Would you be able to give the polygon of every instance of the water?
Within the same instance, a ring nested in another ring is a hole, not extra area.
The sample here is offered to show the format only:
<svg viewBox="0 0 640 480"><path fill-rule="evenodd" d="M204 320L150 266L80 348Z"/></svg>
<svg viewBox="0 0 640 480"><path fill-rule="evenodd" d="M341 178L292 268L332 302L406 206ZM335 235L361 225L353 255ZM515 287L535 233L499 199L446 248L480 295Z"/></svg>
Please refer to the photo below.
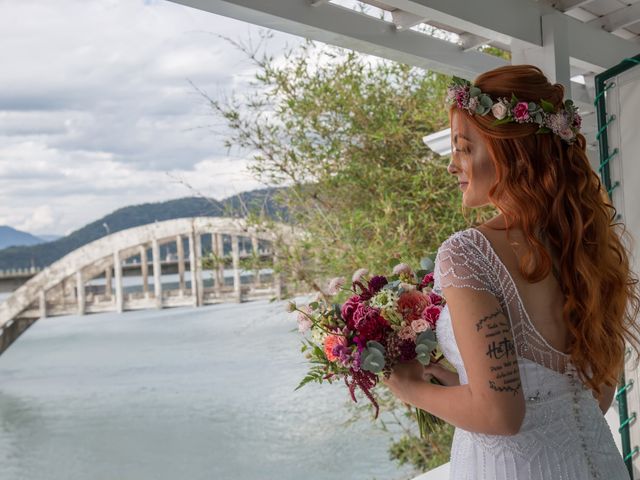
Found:
<svg viewBox="0 0 640 480"><path fill-rule="evenodd" d="M0 479L5 480L94 480L231 479L236 480L395 479L406 478L411 469L395 467L387 452L392 436L375 427L367 417L345 428L339 425L350 417L345 401L350 401L344 384L310 384L297 391L293 391L308 369L302 354L294 316L285 311L285 303L263 300L237 304L225 304L200 307L48 318L34 323L0 358Z"/></svg>

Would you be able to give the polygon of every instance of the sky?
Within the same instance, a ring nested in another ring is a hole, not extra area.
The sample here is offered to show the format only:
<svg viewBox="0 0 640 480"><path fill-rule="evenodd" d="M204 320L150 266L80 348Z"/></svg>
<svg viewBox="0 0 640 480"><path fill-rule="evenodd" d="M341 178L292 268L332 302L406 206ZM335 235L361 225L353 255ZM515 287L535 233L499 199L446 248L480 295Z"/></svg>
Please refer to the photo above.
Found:
<svg viewBox="0 0 640 480"><path fill-rule="evenodd" d="M265 187L245 169L251 160L251 152L224 148L225 123L217 117L191 83L213 98L247 91L256 69L247 56L218 35L256 43L263 28L162 0L0 0L0 211L0 223L34 234L64 235L123 206L184 197L196 194L221 199L243 191ZM275 31L266 48L277 57L303 39Z"/></svg>

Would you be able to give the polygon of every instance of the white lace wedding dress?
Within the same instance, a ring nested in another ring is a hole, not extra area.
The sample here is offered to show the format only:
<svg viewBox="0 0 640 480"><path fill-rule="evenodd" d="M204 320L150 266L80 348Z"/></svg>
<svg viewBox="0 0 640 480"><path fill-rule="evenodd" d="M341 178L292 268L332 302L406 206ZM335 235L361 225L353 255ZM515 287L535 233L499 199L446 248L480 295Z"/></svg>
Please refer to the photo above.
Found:
<svg viewBox="0 0 640 480"><path fill-rule="evenodd" d="M591 391L580 381L568 356L552 347L537 331L528 317L512 277L482 232L473 227L453 234L440 246L435 260L434 291L442 296L442 288L449 286L466 287L492 292L509 315L527 410L519 434L508 436L475 433L456 427L453 438L450 463L450 480L585 480L590 479L629 480L630 476L614 441L612 433ZM436 328L437 337L446 358L458 371L461 385L468 383L464 365L456 343L448 309L445 305Z"/></svg>

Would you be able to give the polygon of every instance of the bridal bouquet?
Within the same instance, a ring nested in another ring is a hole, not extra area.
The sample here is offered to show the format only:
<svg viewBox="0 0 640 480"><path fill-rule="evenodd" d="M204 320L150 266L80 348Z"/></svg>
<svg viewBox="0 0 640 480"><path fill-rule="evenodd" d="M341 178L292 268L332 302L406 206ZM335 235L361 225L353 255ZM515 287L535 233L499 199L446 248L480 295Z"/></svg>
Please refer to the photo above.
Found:
<svg viewBox="0 0 640 480"><path fill-rule="evenodd" d="M374 405L376 420L379 412L379 406L372 392L379 379L379 374L388 379L395 364L416 359L424 365L441 360L443 356L436 358L437 343L435 328L444 304L444 299L433 291L433 261L426 257L420 261L422 269L415 272L409 265L402 263L395 265L390 276L368 276L368 269L359 269L354 273L350 290L344 287L344 277L336 277L329 282L328 295L318 295L315 301L299 307L293 302L289 303L288 312L297 312L298 331L303 334L303 344L301 349L312 365L308 373L295 390L312 381L320 383L326 380L330 383L336 379L344 379L353 401L357 402L354 391L357 386ZM421 438L425 438L435 425L442 424L442 420L420 409L416 409ZM342 305L330 302L331 297L338 294L342 289L352 294ZM441 384L436 379L432 378L431 382Z"/></svg>

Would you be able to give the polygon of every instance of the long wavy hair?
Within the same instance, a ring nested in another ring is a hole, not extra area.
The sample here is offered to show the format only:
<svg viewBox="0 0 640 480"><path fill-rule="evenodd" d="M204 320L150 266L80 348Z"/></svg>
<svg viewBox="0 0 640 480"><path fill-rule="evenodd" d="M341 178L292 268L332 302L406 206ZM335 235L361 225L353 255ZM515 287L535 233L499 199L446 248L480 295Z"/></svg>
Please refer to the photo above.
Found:
<svg viewBox="0 0 640 480"><path fill-rule="evenodd" d="M629 236L629 247L632 252L634 241L622 223L614 223L617 212L586 154L586 140L581 133L571 146L552 133L536 134L537 124L511 123L494 126L495 118L491 115L470 115L454 106L449 111L450 118L455 113L464 114L482 135L496 169L496 182L489 191L489 199L504 214L508 238L510 226L516 226L522 230L526 241L527 252L520 260L519 269L524 278L533 283L540 281L548 275L552 266L552 260L543 243L545 237L558 254L560 263L560 281L564 297L563 318L571 335L570 353L572 362L582 378L599 396L601 385L615 386L624 367L626 342L632 345L640 358L639 326L635 323L640 307L638 280L630 269L630 255L622 241L624 236ZM558 108L563 104L564 89L561 84L551 84L539 68L529 65L509 65L483 73L473 83L493 98L516 96L519 100L537 102L544 98Z"/></svg>

